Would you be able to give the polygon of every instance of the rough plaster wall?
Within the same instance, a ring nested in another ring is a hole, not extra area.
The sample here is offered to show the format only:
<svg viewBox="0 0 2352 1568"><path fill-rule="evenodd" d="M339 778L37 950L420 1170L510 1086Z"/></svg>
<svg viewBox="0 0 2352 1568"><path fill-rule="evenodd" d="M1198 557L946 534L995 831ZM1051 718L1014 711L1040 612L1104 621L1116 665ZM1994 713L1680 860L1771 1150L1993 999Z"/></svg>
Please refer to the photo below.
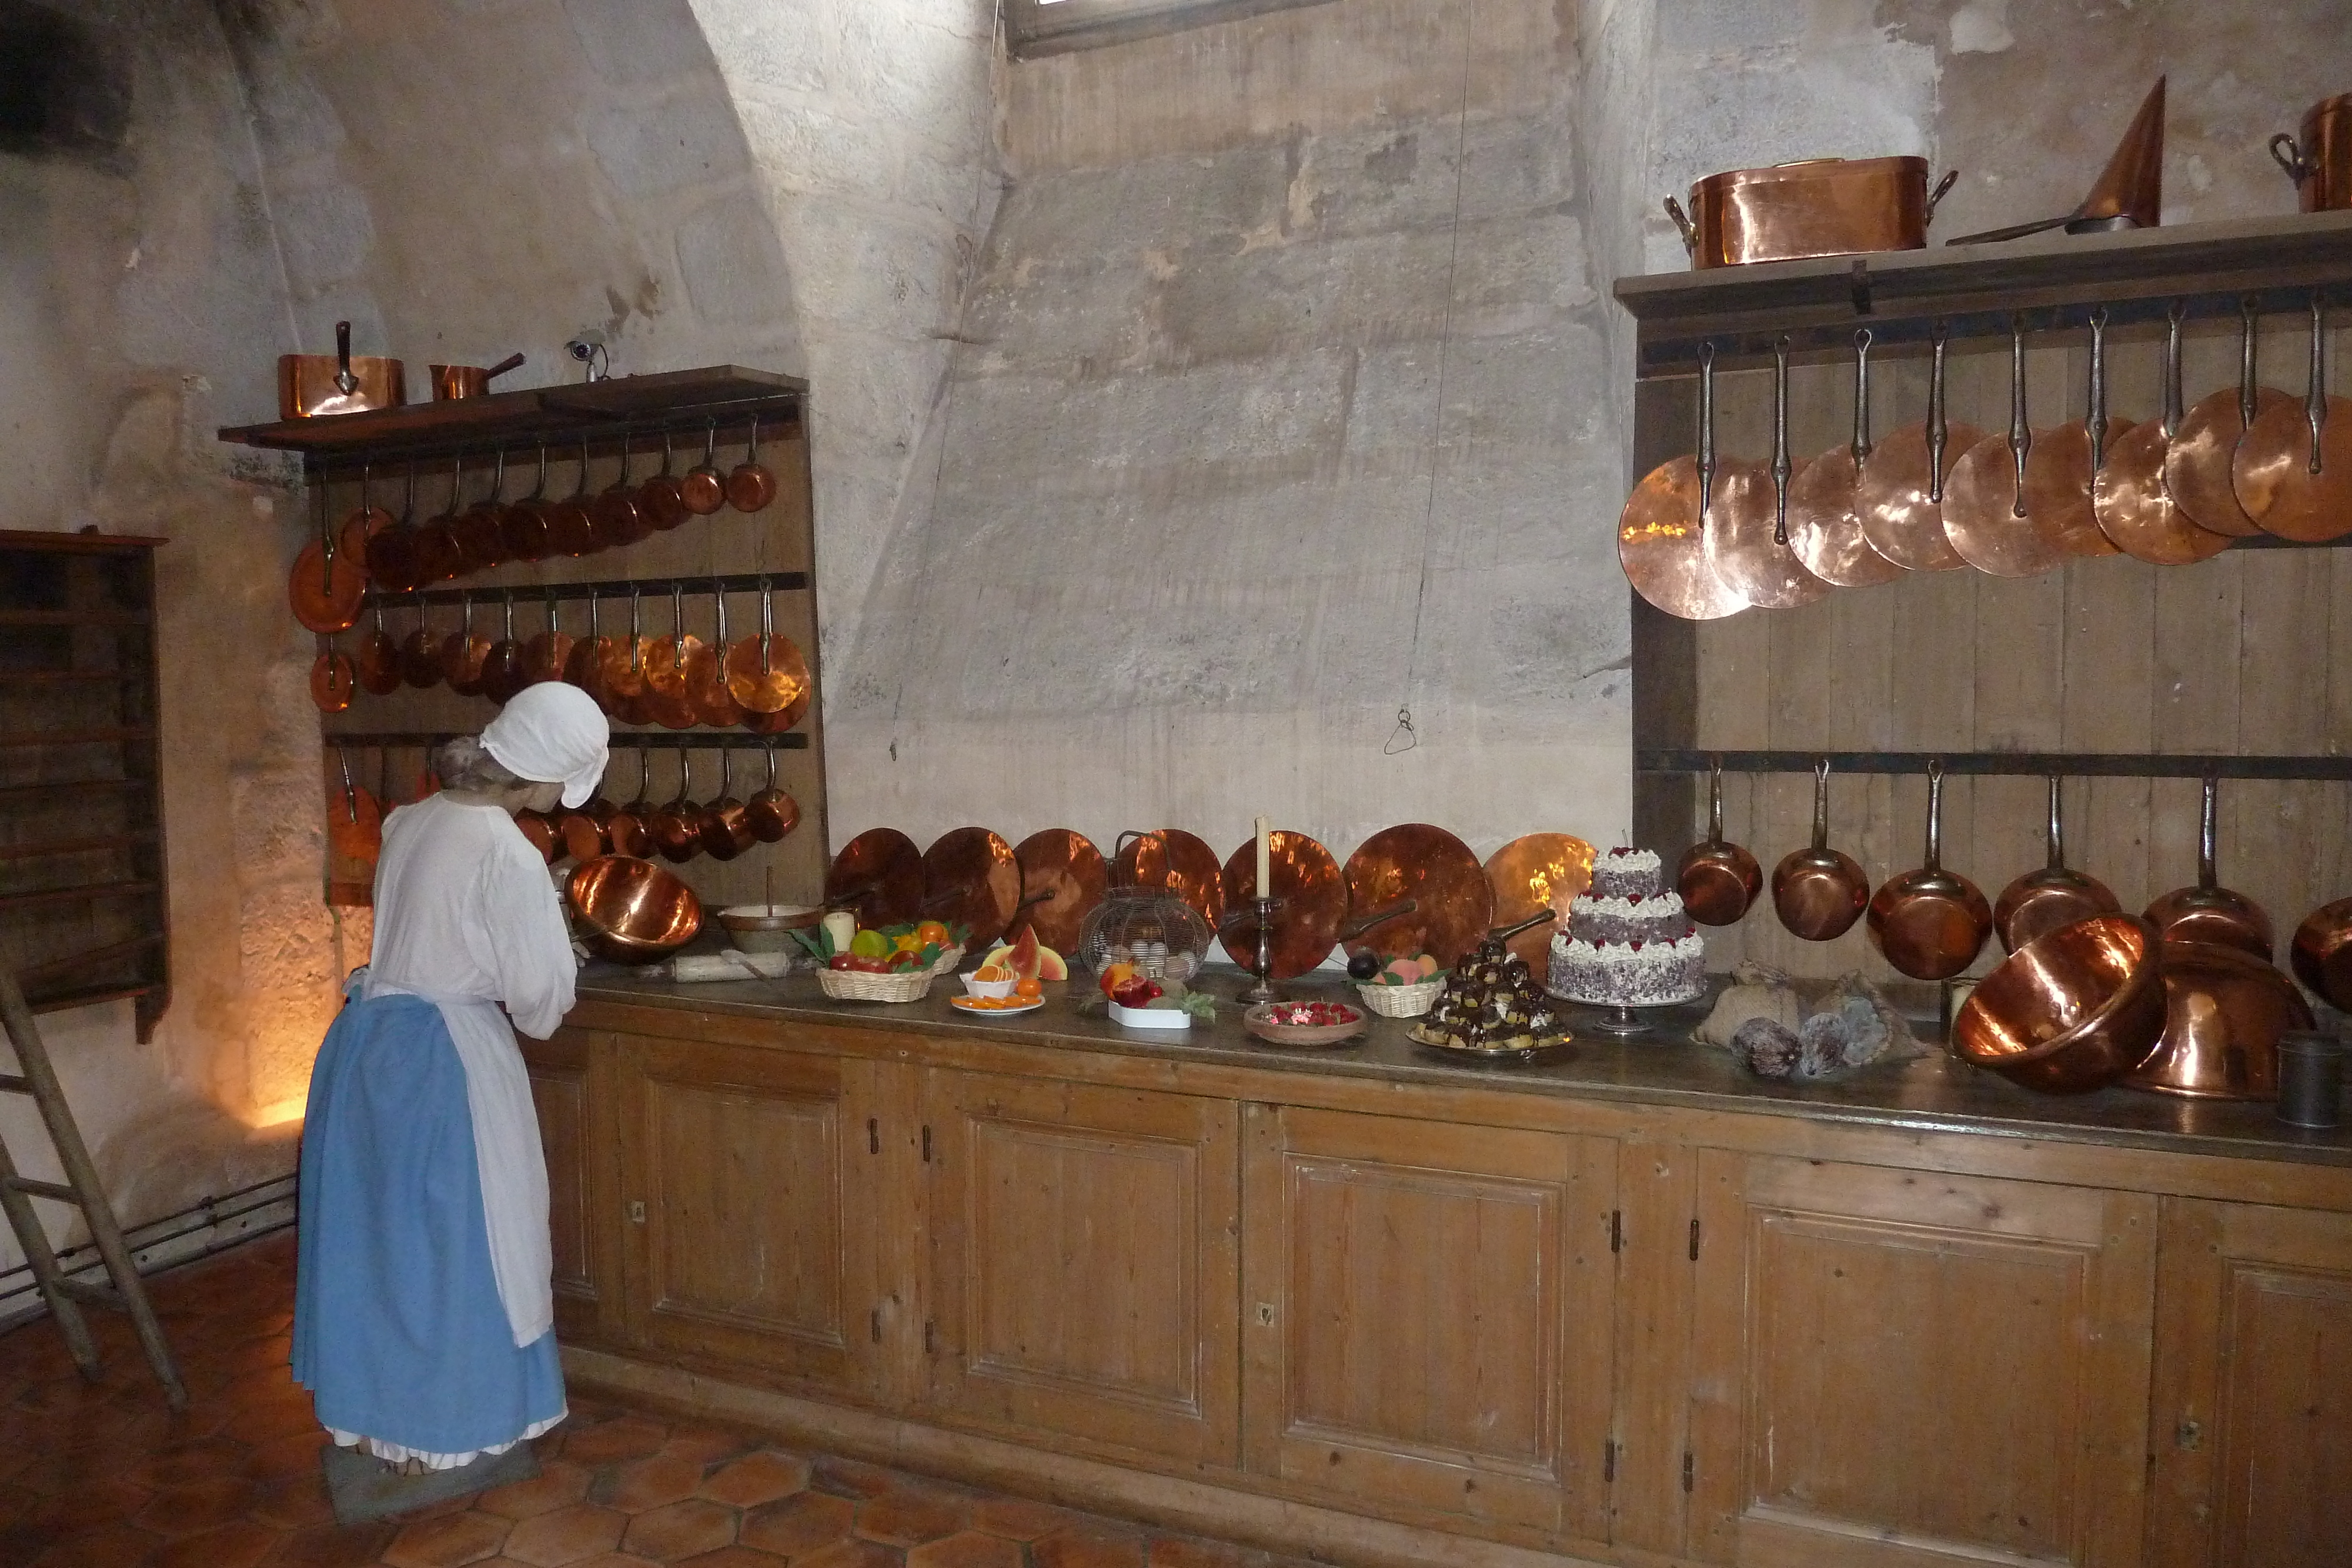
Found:
<svg viewBox="0 0 2352 1568"><path fill-rule="evenodd" d="M0 527L159 534L173 541L158 551L164 796L173 905L174 1000L152 1047L137 1044L127 1003L47 1016L43 1032L121 1217L133 1224L291 1169L294 1149L285 1132L249 1133L278 1092L289 1041L315 1042L331 1006L329 922L316 902L317 843L256 829L263 819L310 823L316 747L289 743L307 724L308 641L282 612L282 573L293 542L278 491L229 477L210 434L220 403L214 388L266 377L283 343L284 292L235 71L211 7L193 3L112 6L93 3L58 7L107 29L126 57L133 107L127 156L110 164L0 155L0 423L12 456L0 481ZM55 1176L55 1163L29 1104L0 1103L0 1134L31 1174ZM0 1263L18 1260L12 1240L0 1237Z"/></svg>
<svg viewBox="0 0 2352 1568"><path fill-rule="evenodd" d="M1622 458L1601 419L1609 372L1573 169L1575 36L1562 8L1535 0L1339 0L1336 3L1009 68L1003 139L1012 172L937 427L939 494L893 540L858 646L835 678L828 736L836 837L887 821L923 837L972 821L1016 837L1046 825L1074 825L1107 842L1122 827L1179 823L1230 846L1262 810L1345 852L1383 824L1417 819L1446 823L1483 851L1535 828L1613 837L1625 821L1626 612L1610 553ZM1412 708L1419 745L1385 756L1400 706Z"/></svg>
<svg viewBox="0 0 2352 1568"><path fill-rule="evenodd" d="M785 7L767 0L691 0L743 126L767 212L793 271L797 325L813 388L812 477L820 531L817 574L828 709L835 706L834 676L854 643L878 559L900 510L928 497L920 444L942 384L964 293L994 212L1000 183L991 133L994 5L988 0L816 0Z"/></svg>

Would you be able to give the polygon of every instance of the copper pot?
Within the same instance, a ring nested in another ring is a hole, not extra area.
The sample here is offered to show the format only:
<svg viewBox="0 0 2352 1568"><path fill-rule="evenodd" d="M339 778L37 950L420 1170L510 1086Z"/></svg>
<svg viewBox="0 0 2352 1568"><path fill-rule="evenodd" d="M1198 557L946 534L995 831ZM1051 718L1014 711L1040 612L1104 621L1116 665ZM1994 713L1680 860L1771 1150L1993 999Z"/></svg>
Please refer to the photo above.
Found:
<svg viewBox="0 0 2352 1568"><path fill-rule="evenodd" d="M1686 851L1676 870L1675 886L1693 919L1703 924L1718 926L1735 925L1741 919L1762 890L1761 866L1747 849L1724 841L1722 824L1722 771L1719 758L1711 765L1709 787L1709 831L1707 839Z"/></svg>
<svg viewBox="0 0 2352 1568"><path fill-rule="evenodd" d="M2305 112L2297 138L2275 133L2268 142L2272 155L2296 186L2300 211L2306 213L2352 208L2352 92L2322 100Z"/></svg>
<svg viewBox="0 0 2352 1568"><path fill-rule="evenodd" d="M2337 1009L2352 1011L2352 897L2328 903L2305 918L2294 934L2291 953L2293 969L2301 982Z"/></svg>
<svg viewBox="0 0 2352 1568"><path fill-rule="evenodd" d="M635 795L630 801L614 811L604 823L606 841L613 853L643 859L655 852L648 825L656 808L648 797L649 779L649 748L642 745L637 747L639 779Z"/></svg>
<svg viewBox="0 0 2352 1568"><path fill-rule="evenodd" d="M578 918L583 940L592 952L617 963L648 963L681 947L699 934L702 910L694 892L675 875L646 860L606 855L577 866L566 882L566 897Z"/></svg>
<svg viewBox="0 0 2352 1568"><path fill-rule="evenodd" d="M400 360L373 356L353 356L351 351L351 322L344 320L336 323L337 352L332 355L282 355L278 361L278 392L282 420L353 413L404 403L404 368Z"/></svg>
<svg viewBox="0 0 2352 1568"><path fill-rule="evenodd" d="M1791 852L1775 868L1771 883L1775 910L1785 928L1803 940L1832 941L1848 930L1870 903L1870 886L1861 867L1851 856L1829 847L1827 838L1829 761L1825 757L1817 763L1812 842L1809 848Z"/></svg>
<svg viewBox="0 0 2352 1568"><path fill-rule="evenodd" d="M2166 942L2205 942L2240 948L2268 961L2273 952L2273 929L2269 915L2250 898L2218 885L2215 859L2218 779L2209 774L2202 782L2198 883L2164 894L2149 904L2144 914Z"/></svg>
<svg viewBox="0 0 2352 1568"><path fill-rule="evenodd" d="M524 364L525 355L516 351L490 367L428 364L436 402L480 397L488 393L491 380Z"/></svg>
<svg viewBox="0 0 2352 1568"><path fill-rule="evenodd" d="M700 810L696 824L703 851L712 858L722 862L733 859L758 840L745 804L731 793L731 748L720 747L721 777L719 795Z"/></svg>
<svg viewBox="0 0 2352 1568"><path fill-rule="evenodd" d="M747 816L755 836L763 842L777 842L788 836L800 821L801 812L797 800L777 786L775 755L773 747L763 747L767 768L767 783L763 789L751 797L746 807Z"/></svg>
<svg viewBox="0 0 2352 1568"><path fill-rule="evenodd" d="M2165 942L2161 951L2162 981L2167 999L2166 1022L2158 1050L2125 1078L2128 1086L2192 1097L2266 1100L2277 1097L2277 1042L2284 1030L2313 1028L2313 1012L2287 977L2266 961L2237 948L2209 944Z"/></svg>
<svg viewBox="0 0 2352 1568"><path fill-rule="evenodd" d="M2000 1073L2023 1086L2050 1092L2086 1092L2114 1083L2149 1057L2163 1034L2167 1003L2155 933L2143 920L2115 914L2075 923L2025 945L1978 983L1952 1025L1951 1050L1961 1059Z"/></svg>
<svg viewBox="0 0 2352 1568"><path fill-rule="evenodd" d="M1690 216L1669 196L1664 205L1677 225L1695 269L1792 258L1923 248L1936 206L1958 176L1948 171L1930 193L1925 159L1906 156L1859 160L1819 159L1711 174L1689 188Z"/></svg>
<svg viewBox="0 0 2352 1568"><path fill-rule="evenodd" d="M2021 874L2002 890L1993 908L1994 927L2006 952L2013 953L2040 936L2081 919L2120 911L2119 900L2102 882L2064 866L2062 816L2062 779L2053 774L2049 780L2046 867Z"/></svg>
<svg viewBox="0 0 2352 1568"><path fill-rule="evenodd" d="M690 758L686 749L678 750L680 778L678 794L672 801L656 810L647 822L647 831L658 852L674 862L683 862L702 852L698 811L689 803L690 781Z"/></svg>
<svg viewBox="0 0 2352 1568"><path fill-rule="evenodd" d="M1938 761L1928 766L1929 795L1924 864L1889 881L1872 897L1867 913L1871 941L1894 967L1915 979L1939 981L1961 974L1974 959L1992 930L1993 914L1979 890L1969 880L1939 866L1943 770Z"/></svg>

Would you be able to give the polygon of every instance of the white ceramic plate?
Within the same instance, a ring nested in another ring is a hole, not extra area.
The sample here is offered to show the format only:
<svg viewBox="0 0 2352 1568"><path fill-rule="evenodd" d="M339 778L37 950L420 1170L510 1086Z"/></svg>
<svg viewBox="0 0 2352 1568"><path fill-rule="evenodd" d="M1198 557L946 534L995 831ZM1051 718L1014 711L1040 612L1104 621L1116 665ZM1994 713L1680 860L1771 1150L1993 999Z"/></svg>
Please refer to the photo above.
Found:
<svg viewBox="0 0 2352 1568"><path fill-rule="evenodd" d="M1045 1003L1042 998L1016 1007L996 1007L983 1008L976 1005L978 998L963 996L950 998L950 1005L954 1009L979 1016L1000 1017L1016 1016L1043 1007Z"/></svg>

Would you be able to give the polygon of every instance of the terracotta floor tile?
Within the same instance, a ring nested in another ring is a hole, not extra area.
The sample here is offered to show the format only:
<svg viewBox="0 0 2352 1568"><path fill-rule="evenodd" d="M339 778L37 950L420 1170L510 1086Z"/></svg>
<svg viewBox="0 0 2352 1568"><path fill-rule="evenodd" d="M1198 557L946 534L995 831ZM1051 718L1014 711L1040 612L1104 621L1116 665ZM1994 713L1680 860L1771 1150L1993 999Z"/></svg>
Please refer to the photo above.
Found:
<svg viewBox="0 0 2352 1568"><path fill-rule="evenodd" d="M803 1457L764 1448L717 1469L701 1482L698 1495L741 1508L753 1508L805 1490L810 1475L809 1462Z"/></svg>
<svg viewBox="0 0 2352 1568"><path fill-rule="evenodd" d="M1034 1568L1143 1568L1145 1558L1141 1539L1101 1534L1088 1529L1066 1530L1030 1544L1029 1550Z"/></svg>
<svg viewBox="0 0 2352 1568"><path fill-rule="evenodd" d="M904 1547L950 1535L965 1527L970 1508L965 1499L927 1489L900 1486L856 1507L855 1531L859 1537Z"/></svg>
<svg viewBox="0 0 2352 1568"><path fill-rule="evenodd" d="M26 1522L64 1534L128 1519L144 1506L152 1493L121 1480L103 1479L49 1497L27 1515Z"/></svg>
<svg viewBox="0 0 2352 1568"><path fill-rule="evenodd" d="M541 1568L571 1563L615 1548L629 1520L624 1513L590 1504L572 1504L518 1522L504 1545L504 1554Z"/></svg>
<svg viewBox="0 0 2352 1568"><path fill-rule="evenodd" d="M719 1548L715 1551L679 1560L679 1568L782 1568L787 1559L737 1543Z"/></svg>
<svg viewBox="0 0 2352 1568"><path fill-rule="evenodd" d="M642 1416L625 1416L594 1425L566 1437L562 1456L575 1464L590 1468L647 1456L657 1451L669 1436L667 1425Z"/></svg>
<svg viewBox="0 0 2352 1568"><path fill-rule="evenodd" d="M507 1519L468 1511L405 1524L380 1560L393 1568L456 1568L498 1554L514 1523Z"/></svg>
<svg viewBox="0 0 2352 1568"><path fill-rule="evenodd" d="M751 1511L744 1519L739 1537L745 1544L786 1556L811 1551L850 1536L854 1510L848 1500L821 1492L804 1491Z"/></svg>
<svg viewBox="0 0 2352 1568"><path fill-rule="evenodd" d="M543 1461L540 1475L530 1479L479 1494L475 1506L485 1511L517 1520L529 1518L583 1500L590 1480L590 1471L561 1459Z"/></svg>
<svg viewBox="0 0 2352 1568"><path fill-rule="evenodd" d="M261 1495L261 1486L240 1476L229 1474L210 1476L191 1485L156 1495L131 1521L163 1535L174 1536L206 1531L247 1514Z"/></svg>
<svg viewBox="0 0 2352 1568"><path fill-rule="evenodd" d="M675 1502L635 1516L629 1523L621 1543L624 1550L669 1562L711 1551L736 1541L739 1515L735 1509L699 1499Z"/></svg>
<svg viewBox="0 0 2352 1568"><path fill-rule="evenodd" d="M862 1498L877 1497L903 1483L904 1479L898 1473L878 1466L832 1456L817 1456L813 1462L812 1485L837 1495Z"/></svg>
<svg viewBox="0 0 2352 1568"><path fill-rule="evenodd" d="M152 1533L121 1523L75 1534L56 1542L32 1560L27 1568L142 1568L163 1539Z"/></svg>
<svg viewBox="0 0 2352 1568"><path fill-rule="evenodd" d="M181 1538L163 1546L149 1560L148 1568L257 1568L278 1544L282 1534L246 1520L236 1520L211 1531Z"/></svg>
<svg viewBox="0 0 2352 1568"><path fill-rule="evenodd" d="M1229 1543L1179 1537L1158 1537L1150 1542L1147 1559L1150 1568L1263 1568L1266 1561L1265 1553Z"/></svg>
<svg viewBox="0 0 2352 1568"><path fill-rule="evenodd" d="M319 1450L328 1440L323 1430L314 1429L254 1446L248 1453L244 1465L244 1473L255 1479L266 1482L283 1479L320 1468Z"/></svg>
<svg viewBox="0 0 2352 1568"><path fill-rule="evenodd" d="M318 1428L315 1409L308 1395L298 1395L253 1406L236 1411L215 1428L217 1435L232 1440L253 1444Z"/></svg>
<svg viewBox="0 0 2352 1568"><path fill-rule="evenodd" d="M664 1455L688 1459L706 1468L743 1455L761 1446L755 1436L729 1428L680 1424L674 1427L660 1452Z"/></svg>
<svg viewBox="0 0 2352 1568"><path fill-rule="evenodd" d="M248 1515L258 1523L275 1529L290 1531L327 1521L332 1517L331 1505L321 1474L316 1472L263 1487Z"/></svg>
<svg viewBox="0 0 2352 1568"><path fill-rule="evenodd" d="M1024 1555L1021 1545L1002 1537L966 1531L917 1546L908 1552L908 1568L1023 1568Z"/></svg>
<svg viewBox="0 0 2352 1568"><path fill-rule="evenodd" d="M977 1502L972 1512L972 1528L1019 1542L1033 1542L1087 1521L1084 1515L1043 1503L1013 1497L991 1497Z"/></svg>
<svg viewBox="0 0 2352 1568"><path fill-rule="evenodd" d="M904 1562L903 1552L876 1542L861 1540L847 1540L791 1559L793 1568L899 1568Z"/></svg>
<svg viewBox="0 0 2352 1568"><path fill-rule="evenodd" d="M694 1497L704 1478L701 1464L662 1453L645 1458L629 1461L599 1474L589 1490L589 1500L635 1515Z"/></svg>
<svg viewBox="0 0 2352 1568"><path fill-rule="evenodd" d="M330 1523L309 1527L289 1534L276 1554L268 1560L269 1568L364 1568L378 1562L382 1552L398 1533L398 1526L388 1522L347 1526Z"/></svg>

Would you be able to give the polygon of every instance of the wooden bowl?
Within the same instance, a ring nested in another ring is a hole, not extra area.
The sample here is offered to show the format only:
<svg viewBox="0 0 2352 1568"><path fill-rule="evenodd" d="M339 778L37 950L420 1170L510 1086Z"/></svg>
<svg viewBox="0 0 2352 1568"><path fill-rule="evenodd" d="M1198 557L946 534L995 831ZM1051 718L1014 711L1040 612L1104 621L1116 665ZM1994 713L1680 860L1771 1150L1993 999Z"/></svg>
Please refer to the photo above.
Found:
<svg viewBox="0 0 2352 1568"><path fill-rule="evenodd" d="M1243 1024L1251 1034L1271 1043L1297 1047L1328 1047L1340 1044L1364 1034L1369 1018L1364 1009L1343 1003L1330 1004L1346 1008L1353 1015L1352 1021L1326 1026L1281 1025L1273 1021L1275 1008L1293 1004L1260 1003L1245 1010Z"/></svg>
<svg viewBox="0 0 2352 1568"><path fill-rule="evenodd" d="M2028 1087L2052 1092L2085 1092L2116 1082L2156 1051L2164 1031L2168 1002L2155 930L2144 920L2119 914L2082 921L2028 943L1980 981L1953 1024L1952 1045L1957 1055Z"/></svg>

